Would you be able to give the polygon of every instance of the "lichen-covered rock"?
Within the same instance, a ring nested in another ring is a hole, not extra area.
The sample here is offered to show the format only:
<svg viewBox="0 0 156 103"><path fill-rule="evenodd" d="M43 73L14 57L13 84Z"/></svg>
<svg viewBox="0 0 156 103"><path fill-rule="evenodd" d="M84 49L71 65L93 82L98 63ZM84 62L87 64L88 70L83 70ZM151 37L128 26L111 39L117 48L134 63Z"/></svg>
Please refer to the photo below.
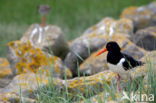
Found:
<svg viewBox="0 0 156 103"><path fill-rule="evenodd" d="M3 93L5 94L0 94L0 103L22 103L20 102L29 103L36 103L36 100L30 98L20 97L19 95L12 93Z"/></svg>
<svg viewBox="0 0 156 103"><path fill-rule="evenodd" d="M144 28L148 26L155 25L156 25L156 17L155 19L156 15L156 9L155 11L156 7L156 2L152 2L154 3L150 3L149 5L138 7L131 7L127 8L124 10L123 11L121 15L121 18L127 18L133 21L134 26L135 30L136 32L136 30Z"/></svg>
<svg viewBox="0 0 156 103"><path fill-rule="evenodd" d="M34 95L33 93L40 87L47 85L49 82L48 83L49 79L48 74L46 71L40 71L40 72L36 74L34 73L26 73L15 76L14 78L9 85L4 88L0 89L0 94L9 93L15 93L17 95L22 95L24 97L32 97L32 99ZM59 82L60 79L55 78L55 82L54 80L53 85L56 85L57 83L57 87L60 83Z"/></svg>
<svg viewBox="0 0 156 103"><path fill-rule="evenodd" d="M88 57L89 57L91 53L97 50L105 45L106 43L105 39L100 37L101 36L82 36L73 41L72 42L70 46L70 51L67 55L64 61L64 62L68 68L70 68L73 73L74 76L78 76L77 75L78 70L77 69L82 62Z"/></svg>
<svg viewBox="0 0 156 103"><path fill-rule="evenodd" d="M21 39L22 42L26 42L30 41L33 46L42 49L40 50L44 50L47 54L48 53L54 54L54 55L62 58L63 60L66 55L68 51L68 46L66 41L65 41L63 33L59 27L53 25L41 26L38 24L35 24L31 25L29 29L26 32Z"/></svg>
<svg viewBox="0 0 156 103"><path fill-rule="evenodd" d="M13 93L17 95L21 95L24 97L29 97L34 98L34 92L36 91L41 87L48 85L48 84L61 89L62 88L63 90L68 89L68 92L72 95L70 96L75 96L73 95L78 93L85 94L86 94L88 89L89 89L90 92L96 93L102 91L103 87L104 84L106 83L111 84L111 83L117 75L115 73L108 71L102 72L92 76L86 77L82 77L69 80L62 80L57 78L53 78L49 79L47 72L43 71L41 72L43 73L39 72L37 74L33 73L27 73L21 74L16 76L9 85L4 88L0 89L0 94L9 94ZM99 90L101 91L98 91Z"/></svg>
<svg viewBox="0 0 156 103"><path fill-rule="evenodd" d="M97 73L100 72L105 71L103 70L108 70L108 67L106 59L106 54L108 53L106 53L102 55L96 56L97 52L94 53L81 64L79 68L80 74L88 75L92 75Z"/></svg>
<svg viewBox="0 0 156 103"><path fill-rule="evenodd" d="M152 50L156 50L156 26L152 26L154 27L150 27L143 29L139 30L131 37L133 38L131 38L134 43L139 46L147 50L151 51Z"/></svg>
<svg viewBox="0 0 156 103"><path fill-rule="evenodd" d="M156 74L156 67L155 69L156 65L156 51L151 52L147 53L147 55L142 58L142 59L140 60L145 62L144 66L137 67L136 70L131 73L132 77L132 78L136 78L140 76L145 76L149 73L148 72L152 71L152 73Z"/></svg>
<svg viewBox="0 0 156 103"><path fill-rule="evenodd" d="M9 85L9 83L12 79L12 74L11 70L9 66L10 66L9 63L6 58L0 58L0 88L2 88L6 86L8 83Z"/></svg>
<svg viewBox="0 0 156 103"><path fill-rule="evenodd" d="M95 56L96 52L94 53L81 64L79 69L81 75L82 74L91 75L96 73L99 72L109 69L108 68L106 60L106 57L107 53L101 54L103 55ZM145 55L146 55L147 52L144 50L138 47L134 44L126 37L120 34L116 34L114 35L113 35L111 39L112 41L116 41L120 46L122 48L122 52L123 52L137 59L139 59ZM104 37L106 41L108 42L110 41L110 37L108 36L103 36L103 39ZM106 46L102 47L105 48L105 47Z"/></svg>
<svg viewBox="0 0 156 103"><path fill-rule="evenodd" d="M107 18L109 17L105 18L97 24L91 27L84 32L84 35L96 34L99 35L109 35L111 36L117 33L130 34L134 33L133 32L133 23L130 19L122 18L124 19L115 20L112 18Z"/></svg>
<svg viewBox="0 0 156 103"><path fill-rule="evenodd" d="M7 59L5 58L0 58L0 78L6 77L11 75L11 72L9 63Z"/></svg>
<svg viewBox="0 0 156 103"><path fill-rule="evenodd" d="M117 74L110 71L104 71L102 72L101 72L97 74L91 76L85 77L79 77L69 80L67 80L67 81L63 83L68 89L69 93L72 93L72 95L77 94L79 93L84 95L89 92L95 94L103 90L104 88L104 84L112 84L110 83L114 81L116 76L117 76Z"/></svg>
<svg viewBox="0 0 156 103"><path fill-rule="evenodd" d="M60 58L53 56L48 55L43 52L40 48L36 48L28 41L29 42L13 41L9 43L8 42L9 51L8 55L8 59L10 63L11 68L14 75L17 74L29 72L36 72L40 69L39 68L43 69L47 69L49 71L53 70L52 73L54 75L51 75L57 77L61 77L64 76L67 72L67 77L71 77L72 74L71 74L69 69L65 66L63 64Z"/></svg>

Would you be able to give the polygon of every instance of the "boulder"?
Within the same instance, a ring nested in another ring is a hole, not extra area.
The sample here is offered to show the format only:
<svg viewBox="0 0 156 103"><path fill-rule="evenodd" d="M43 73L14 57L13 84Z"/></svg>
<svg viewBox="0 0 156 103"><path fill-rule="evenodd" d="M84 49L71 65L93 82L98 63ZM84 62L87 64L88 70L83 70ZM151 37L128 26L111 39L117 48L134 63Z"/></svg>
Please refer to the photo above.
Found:
<svg viewBox="0 0 156 103"><path fill-rule="evenodd" d="M73 76L72 75L69 69L63 64L61 59L55 56L53 56L46 54L39 48L35 48L29 41L27 42L15 41L11 41L13 42L8 43L9 52L8 55L8 59L10 63L10 66L14 75L22 73L31 72L36 72L40 69L47 69L47 71L51 71L52 75L50 76L60 77L61 79L63 75L64 77L66 73L67 75L65 76L69 77Z"/></svg>
<svg viewBox="0 0 156 103"><path fill-rule="evenodd" d="M32 73L26 73L15 76L14 78L9 85L4 88L0 89L0 95L3 95L7 97L7 96L5 95L14 95L20 96L20 95L25 98L35 98L35 97L34 93L38 90L41 90L38 88L44 87L48 85L51 85L60 89L64 90L68 89L68 92L73 96L76 94L80 93L84 95L88 93L88 89L90 89L89 91L93 93L97 93L103 90L103 85L107 83L110 84L111 84L111 80L112 82L116 76L116 74L109 71L102 72L92 76L87 77L83 77L67 80L62 80L58 78L51 78L51 80L47 74L48 73L44 71L40 72L36 73L38 74ZM3 101L3 98L0 98L0 100L2 99ZM10 98L6 98L7 100Z"/></svg>
<svg viewBox="0 0 156 103"><path fill-rule="evenodd" d="M34 99L22 97L14 93L3 93L5 94L0 94L0 102L3 103L22 103L20 102L24 103L22 102L27 103L36 103L36 100Z"/></svg>
<svg viewBox="0 0 156 103"><path fill-rule="evenodd" d="M96 52L94 53L81 64L79 68L80 74L91 75L93 75L94 74L108 69L106 58L107 53L101 54L103 55L96 56L94 56L98 53ZM143 57L143 56L147 54L148 53L144 50L138 47L129 40L127 39L128 38L120 34L116 34L114 35L113 35L111 39L112 41L116 41L120 46L122 48L122 52L127 54L137 59L139 59ZM108 43L110 40L109 41L110 37L108 36L103 36L103 38L105 38ZM105 48L105 47L106 46L102 47Z"/></svg>
<svg viewBox="0 0 156 103"><path fill-rule="evenodd" d="M105 18L95 25L86 30L83 35L90 35L94 34L101 35L107 35L111 36L118 33L128 34L132 34L133 32L133 22L129 19L123 18L118 20L114 20L113 18L108 17L106 18Z"/></svg>
<svg viewBox="0 0 156 103"><path fill-rule="evenodd" d="M152 51L152 52L147 53L146 56L145 56L140 60L145 62L144 66L141 66L137 68L133 73L132 71L132 78L136 78L140 76L147 76L149 72L153 71L151 72L154 73L156 76L156 67L155 69L156 65L156 51Z"/></svg>
<svg viewBox="0 0 156 103"><path fill-rule="evenodd" d="M133 21L135 31L139 29L142 29L149 26L156 25L156 9L155 11L156 7L156 2L153 2L149 4L144 6L138 7L129 7L123 10L123 12L121 14L121 18L127 18Z"/></svg>
<svg viewBox="0 0 156 103"><path fill-rule="evenodd" d="M5 87L0 89L0 94L8 94L13 93L17 95L22 95L24 97L29 97L34 98L34 94L33 93L40 87L47 85L49 82L49 76L47 72L45 71L41 71L37 73L36 74L31 72L27 73L25 73L15 76L14 78L9 85ZM61 80L57 78L55 78L55 80L53 83L54 86L58 85L57 86L61 84L62 83L59 83Z"/></svg>
<svg viewBox="0 0 156 103"><path fill-rule="evenodd" d="M26 31L21 39L22 42L26 42L30 41L33 46L39 48L47 53L54 54L54 55L59 57L63 59L64 59L64 58L68 52L68 45L65 39L64 40L64 36L62 30L58 27L53 25L41 26L38 24L34 24L32 25L31 25L29 29Z"/></svg>
<svg viewBox="0 0 156 103"><path fill-rule="evenodd" d="M139 30L132 36L131 40L137 45L138 45L138 46L150 51L155 50L156 50L156 26L152 26L154 27L150 27L143 29Z"/></svg>
<svg viewBox="0 0 156 103"><path fill-rule="evenodd" d="M101 36L83 36L81 37L80 37L73 41L72 42L70 46L70 51L67 55L64 61L65 65L69 68L70 68L73 73L73 76L77 76L78 69L77 69L82 62L91 55L91 53L99 49L105 45L106 43L105 39L100 37Z"/></svg>
<svg viewBox="0 0 156 103"><path fill-rule="evenodd" d="M106 57L107 53L103 54L104 55L94 56L98 53L96 52L94 53L81 64L79 68L80 74L86 75L90 75L97 74L95 73L101 72L105 70L108 70L108 65L107 64Z"/></svg>
<svg viewBox="0 0 156 103"><path fill-rule="evenodd" d="M83 77L79 77L69 80L68 80L62 84L65 86L66 86L66 89L67 87L70 94L71 92L73 96L74 95L78 94L78 93L83 95L87 95L87 93L94 94L98 93L102 91L103 91L105 83L106 84L111 85L112 82L115 82L115 78L117 75L117 74L112 72L108 70L106 71L104 71L91 76Z"/></svg>
<svg viewBox="0 0 156 103"><path fill-rule="evenodd" d="M10 66L9 63L6 58L0 58L0 88L2 88L9 84L12 79L12 74L11 70L9 66Z"/></svg>

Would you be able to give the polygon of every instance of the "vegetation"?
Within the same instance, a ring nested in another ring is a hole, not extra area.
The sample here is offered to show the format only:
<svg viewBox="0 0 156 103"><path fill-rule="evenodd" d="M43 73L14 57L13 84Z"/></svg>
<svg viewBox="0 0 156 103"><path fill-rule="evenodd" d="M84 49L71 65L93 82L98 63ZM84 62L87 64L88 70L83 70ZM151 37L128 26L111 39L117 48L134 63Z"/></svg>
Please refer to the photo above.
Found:
<svg viewBox="0 0 156 103"><path fill-rule="evenodd" d="M138 6L146 4L154 0L12 0L14 1L6 0L0 0L0 56L6 56L6 43L10 41L19 39L31 24L40 22L40 17L37 8L40 4L46 4L51 5L52 9L47 19L49 24L53 24L57 25L61 27L65 33L67 39L70 40L82 34L86 28L87 29L89 26L93 25L99 21L104 17L109 16L109 17L118 18L123 9L129 6Z"/></svg>
<svg viewBox="0 0 156 103"><path fill-rule="evenodd" d="M83 103L93 103L93 100L95 101L95 100L99 102L97 103L108 103L105 101L109 101L113 100L116 101L120 101L120 103L136 103L135 100L147 101L148 103L155 103L156 100L155 99L156 97L154 97L154 101L148 102L149 101L148 97L152 94L152 95L156 96L156 90L155 88L156 84L155 80L156 76L153 71L155 67L153 66L153 62L149 61L147 61L148 65L147 66L149 69L147 73L147 80L143 79L143 77L139 77L132 81L129 81L125 83L125 87L126 88L122 89L130 98L132 93L137 94L137 96L141 98L142 99L134 99L134 101L131 101L127 99L120 99L124 96L117 91L116 84L108 85L110 84L105 83L104 82L102 87L92 88L85 89L85 93L86 95L81 94L83 93L76 92L78 93L74 95L66 88L58 88L53 86L51 81L47 87L44 87L40 88L36 95L37 98L39 103L73 103L74 101L78 101L75 103L80 103L80 101L83 101ZM94 98L95 99L88 99L96 94L100 95ZM142 97L138 95L147 95L147 99L146 97ZM105 90L104 91L100 93L101 89ZM52 78L51 78L48 80L52 80Z"/></svg>

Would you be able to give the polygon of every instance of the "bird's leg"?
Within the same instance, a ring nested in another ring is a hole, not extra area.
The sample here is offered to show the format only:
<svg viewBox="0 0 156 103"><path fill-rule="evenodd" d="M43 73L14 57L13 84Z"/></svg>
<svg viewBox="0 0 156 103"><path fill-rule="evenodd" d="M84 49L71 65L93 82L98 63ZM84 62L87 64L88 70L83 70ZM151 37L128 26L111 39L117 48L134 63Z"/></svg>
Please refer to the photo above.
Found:
<svg viewBox="0 0 156 103"><path fill-rule="evenodd" d="M120 82L121 78L119 74L117 76L117 88L119 92L121 91Z"/></svg>
<svg viewBox="0 0 156 103"><path fill-rule="evenodd" d="M46 25L46 16L44 14L41 19L41 24L39 24L43 27L47 26Z"/></svg>

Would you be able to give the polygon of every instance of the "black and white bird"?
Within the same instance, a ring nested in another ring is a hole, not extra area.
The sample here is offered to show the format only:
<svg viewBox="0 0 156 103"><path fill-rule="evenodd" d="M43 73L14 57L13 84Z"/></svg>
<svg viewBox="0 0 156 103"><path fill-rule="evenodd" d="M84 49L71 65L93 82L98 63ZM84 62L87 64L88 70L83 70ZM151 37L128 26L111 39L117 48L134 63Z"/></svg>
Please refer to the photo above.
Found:
<svg viewBox="0 0 156 103"><path fill-rule="evenodd" d="M118 75L118 80L117 78L118 82L117 87L119 91L121 90L120 87L120 79L123 78L130 78L131 80L130 74L131 70L135 70L133 69L138 66L142 66L144 63L142 61L138 61L136 60L132 57L128 55L121 52L121 49L118 44L114 41L111 41L107 43L106 48L101 50L101 51L98 52L96 56L97 56L107 51L108 51L107 58L107 62L109 67L111 71L116 72Z"/></svg>

